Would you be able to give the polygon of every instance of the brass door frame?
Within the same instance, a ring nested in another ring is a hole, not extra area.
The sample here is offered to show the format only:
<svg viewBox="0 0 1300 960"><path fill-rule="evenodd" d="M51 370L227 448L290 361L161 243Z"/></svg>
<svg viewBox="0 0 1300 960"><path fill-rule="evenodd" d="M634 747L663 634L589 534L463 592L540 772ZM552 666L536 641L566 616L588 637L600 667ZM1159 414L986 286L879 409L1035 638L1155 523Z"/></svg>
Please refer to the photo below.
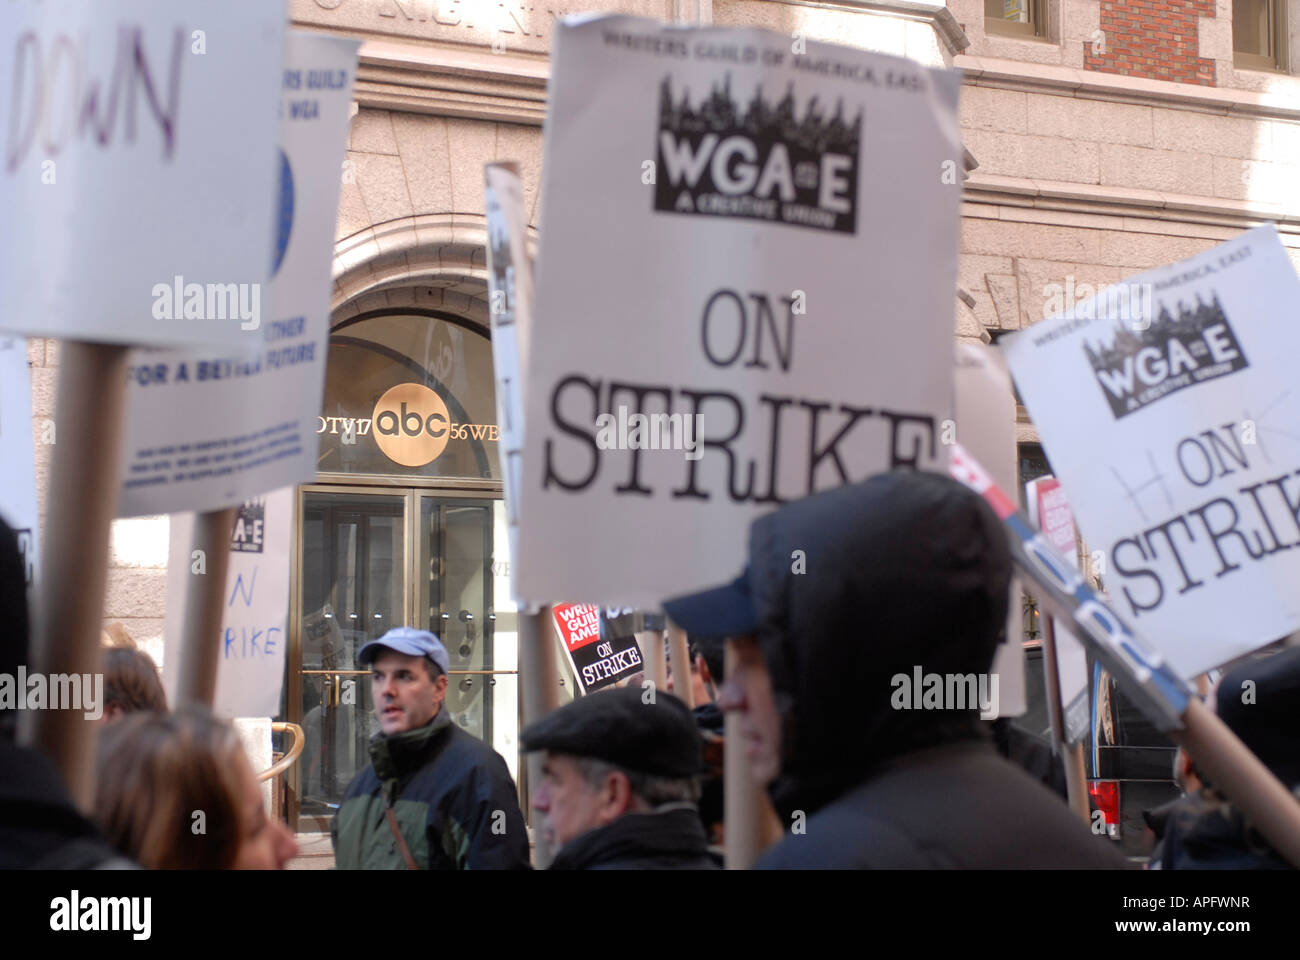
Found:
<svg viewBox="0 0 1300 960"><path fill-rule="evenodd" d="M319 474L317 483L298 485L295 491L291 531L290 608L285 684L287 721L301 724L303 717L302 690L302 651L301 642L302 606L303 533L301 521L306 495L317 493L350 494L401 498L404 505L404 543L403 550L404 592L402 608L405 623L414 623L418 598L413 579L417 559L416 540L420 495L441 496L450 499L481 499L490 501L503 499L503 482L469 479ZM297 832L329 832L328 817L300 818L301 764L295 764L286 774L286 819ZM347 673L351 671L328 671L332 673Z"/></svg>

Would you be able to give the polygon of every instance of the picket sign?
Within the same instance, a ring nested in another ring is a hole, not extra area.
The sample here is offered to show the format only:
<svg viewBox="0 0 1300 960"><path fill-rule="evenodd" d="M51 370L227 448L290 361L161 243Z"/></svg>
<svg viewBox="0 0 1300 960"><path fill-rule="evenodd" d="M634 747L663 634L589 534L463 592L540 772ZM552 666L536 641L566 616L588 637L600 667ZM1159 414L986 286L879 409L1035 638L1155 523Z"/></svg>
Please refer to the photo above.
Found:
<svg viewBox="0 0 1300 960"><path fill-rule="evenodd" d="M1044 617L1044 630L1052 629L1055 652L1055 667L1059 693L1060 717L1053 716L1060 741L1069 745L1078 744L1088 732L1090 723L1090 687L1086 651L1070 631L1056 628L1051 617ZM1026 512L1031 524L1038 527L1058 551L1077 569L1077 539L1070 506L1059 481L1055 477L1045 476L1026 483Z"/></svg>
<svg viewBox="0 0 1300 960"><path fill-rule="evenodd" d="M1000 485L1013 489L1018 481L1017 447L1015 431L1015 401L1010 375L1004 360L997 351L983 344L958 343L955 350L954 391L956 436L944 436L944 442L959 441L987 467ZM1013 576L1010 584L1005 638L995 652L991 672L1000 678L997 711L999 717L1023 716L1028 707L1022 605L1024 595L1019 580Z"/></svg>
<svg viewBox="0 0 1300 960"><path fill-rule="evenodd" d="M559 671L551 608L524 601L519 592L519 491L524 432L523 379L533 307L532 261L527 248L527 218L517 163L485 164L485 208L488 231L487 264L497 419L500 431L510 569L515 572L510 584L517 611L522 722L525 727L560 706ZM553 855L545 830L536 832L534 857L538 868L546 868ZM540 783L542 756L535 752L527 757L526 773L529 789Z"/></svg>
<svg viewBox="0 0 1300 960"><path fill-rule="evenodd" d="M630 635L605 639L600 635L600 609L592 604L555 604L551 608L556 628L578 684L585 694L609 686L643 671L645 667L636 639Z"/></svg>
<svg viewBox="0 0 1300 960"><path fill-rule="evenodd" d="M541 192L542 236L537 275L536 335L528 347L518 588L525 597L586 597L603 604L647 606L733 577L753 519L775 506L892 468L943 469L938 423L952 408L952 295L956 282L962 151L958 118L959 75L901 58L808 40L806 57L791 57L789 36L755 28L690 27L622 16L561 20L554 30ZM655 549L623 549L611 564L607 545L650 543ZM740 63L718 59L709 51L740 50Z"/></svg>
<svg viewBox="0 0 1300 960"><path fill-rule="evenodd" d="M1274 225L1252 229L1195 257L1140 274L999 341L1084 537L1107 561L1101 577L1119 610L1146 633L1178 674L1187 680L1300 629L1300 605L1294 588L1300 574L1300 520L1294 507L1300 500L1300 390L1295 390L1295 358L1300 355L1300 326L1288 316L1300 298L1300 282Z"/></svg>
<svg viewBox="0 0 1300 960"><path fill-rule="evenodd" d="M248 358L257 371L245 379L132 386L133 422L128 430L123 497L128 512L203 506L191 526L173 521L173 557L182 543L207 557L211 568L206 576L188 575L187 556L180 555L181 571L169 570L169 584L186 595L176 700L200 702L231 716L273 716L279 712L285 644L272 644L275 654L231 659L229 631L274 631L287 615L290 494L282 492L257 504L272 511L275 550L265 557L263 598L255 612L237 609L226 588L228 567L237 578L249 572L246 556L232 561L229 545L251 503L237 509L232 502L314 477L318 438L310 426L321 406L329 331L329 284L333 236L359 41L291 30L285 40L285 66L280 82L280 199L275 220L277 242L269 287L270 317L262 345ZM210 444L212 466L179 473L164 470L169 484L132 491L133 472L141 459L151 467L158 441L170 449ZM178 352L135 359L175 371L189 363L196 371L207 361L202 355ZM166 397L167 411L160 420L155 403ZM216 362L241 363L237 356Z"/></svg>
<svg viewBox="0 0 1300 960"><path fill-rule="evenodd" d="M286 35L284 69L261 99L278 92L280 128L275 160L280 196L272 209L275 249L262 267L261 314L241 350L133 350L130 357L126 434L122 460L119 517L226 509L271 490L314 480L318 457L317 419L321 412L329 337L333 242L359 41L292 30Z"/></svg>
<svg viewBox="0 0 1300 960"><path fill-rule="evenodd" d="M988 469L1000 487L1014 490L1018 482L1014 392L1005 360L997 350L982 344L960 343L956 345L955 394L957 432L964 447ZM1027 711L1027 698L1022 605L1024 597L1019 577L1012 576L1010 583L1006 638L998 647L990 670L1001 679L996 716L1021 716ZM1081 748L1068 749L1069 741L1061 735L1065 728L1063 702L1058 676L1058 647L1049 628L1042 639L1043 667L1053 747L1063 760L1070 806L1087 822L1089 815L1088 792ZM1073 701L1073 707L1083 706L1087 718L1086 686L1084 698Z"/></svg>
<svg viewBox="0 0 1300 960"><path fill-rule="evenodd" d="M211 705L216 714L229 718L273 717L280 713L288 634L292 515L297 503L293 487L285 487L232 509L195 517L185 514L172 515L164 635L163 682L170 703L193 699ZM214 617L219 625L219 642L201 644L197 655L188 641L194 632L184 621L201 605L209 604L214 597L216 610L203 615ZM191 546L203 535L194 529L195 521L216 514L221 520L212 533L225 537L197 556ZM223 558L225 570L211 561Z"/></svg>
<svg viewBox="0 0 1300 960"><path fill-rule="evenodd" d="M9 224L22 224L21 241L6 244L0 262L0 329L32 336L138 346L210 346L236 349L249 340L272 251L271 220L277 184L275 90L279 81L285 25L285 5L258 0L226 0L217 6L203 0L63 0L57 3L6 3L0 22L0 74L7 84L0 100L0 128L7 133L0 168L0 206Z"/></svg>
<svg viewBox="0 0 1300 960"><path fill-rule="evenodd" d="M527 219L523 201L523 187L516 163L485 164L485 207L488 232L487 261L497 421L500 426L500 448L510 552L511 570L519 571L519 520L520 474L524 437L524 376L532 314L533 292L532 265L527 246ZM516 576L511 579L515 602L521 603Z"/></svg>
<svg viewBox="0 0 1300 960"><path fill-rule="evenodd" d="M949 474L983 497L1004 524L1013 561L1018 568L1039 587L1041 602L1050 614L1069 626L1116 680L1124 692L1156 727L1185 749L1208 776L1289 863L1300 868L1300 803L1224 723L1206 708L1187 683L1092 590L1085 578L1062 557L975 459L959 445L954 445L950 457Z"/></svg>
<svg viewBox="0 0 1300 960"><path fill-rule="evenodd" d="M281 66L285 11L257 0L229 0L217 12L200 0L71 0L58 4L10 4L0 23L0 74L13 80L3 124L10 136L0 176L0 205L29 235L0 258L0 327L27 335L62 338L56 422L32 661L40 672L96 673L100 663L99 643L124 420L128 345L238 345L247 340L246 320L225 310L206 311L206 295L193 298L198 314L166 292L219 285L246 291L250 307L272 248L267 226L275 190L275 105L261 93L274 88ZM93 800L96 727L75 711L39 711L19 736L41 748L60 769L74 802L87 809Z"/></svg>

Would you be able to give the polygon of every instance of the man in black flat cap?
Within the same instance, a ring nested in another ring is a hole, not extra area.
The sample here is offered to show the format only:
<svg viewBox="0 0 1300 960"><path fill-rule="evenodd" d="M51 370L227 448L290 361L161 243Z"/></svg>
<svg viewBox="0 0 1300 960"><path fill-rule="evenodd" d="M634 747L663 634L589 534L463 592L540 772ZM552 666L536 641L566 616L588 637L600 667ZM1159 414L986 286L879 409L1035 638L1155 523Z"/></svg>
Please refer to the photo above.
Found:
<svg viewBox="0 0 1300 960"><path fill-rule="evenodd" d="M719 865L708 855L706 838L696 805L699 795L698 775L703 767L701 741L690 712L678 698L630 687L601 691L581 697L525 728L520 736L525 752L545 751L542 781L534 792L533 803L543 822L539 825L554 848L559 847L550 869L715 869Z"/></svg>
<svg viewBox="0 0 1300 960"><path fill-rule="evenodd" d="M1011 561L1004 531L992 510L975 494L939 473L895 472L805 498L755 520L750 529L749 568L732 584L664 603L668 617L694 637L734 637L737 657L719 692L720 708L739 715L739 741L756 781L771 784L772 799L789 833L756 864L761 868L958 867L1121 867L1124 862L1056 797L993 750L975 690L994 690L991 714L996 714L996 687L988 675L1007 617ZM919 675L944 677L943 689L963 696L904 695L906 684Z"/></svg>

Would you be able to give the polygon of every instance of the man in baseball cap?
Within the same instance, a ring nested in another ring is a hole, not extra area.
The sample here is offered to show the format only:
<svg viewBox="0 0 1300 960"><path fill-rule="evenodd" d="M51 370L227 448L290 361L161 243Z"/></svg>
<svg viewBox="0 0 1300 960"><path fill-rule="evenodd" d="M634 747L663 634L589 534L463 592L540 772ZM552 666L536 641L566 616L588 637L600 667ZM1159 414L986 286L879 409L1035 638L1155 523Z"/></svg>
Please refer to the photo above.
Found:
<svg viewBox="0 0 1300 960"><path fill-rule="evenodd" d="M752 522L747 571L731 584L664 603L669 617L693 637L732 637L737 656L719 691L719 707L739 715L740 743L755 779L767 784L789 834L759 861L759 867L1118 867L1123 862L1049 791L993 752L978 691L993 690L992 714L996 715L996 678L988 675L1007 618L1011 561L1002 524L980 497L940 473L894 472L797 500ZM929 693L904 689L922 675ZM937 698L930 677L942 678Z"/></svg>
<svg viewBox="0 0 1300 960"><path fill-rule="evenodd" d="M415 663L423 659L422 666L429 682L412 684L386 683L381 689L375 688L375 711L381 728L385 734L399 733L422 726L437 714L444 700L448 681L449 657L440 640L430 632L402 626L391 629L381 637L363 645L357 655L357 664L368 667L381 659L388 665L410 668L406 671L418 681L421 677ZM376 668L372 671L372 684L380 674L388 676L390 671Z"/></svg>
<svg viewBox="0 0 1300 960"><path fill-rule="evenodd" d="M517 789L504 761L491 747L453 723L444 706L450 661L442 642L430 632L409 627L397 627L359 649L357 663L371 668L371 690L380 731L370 741L371 764L355 775L331 827L337 866L341 869L445 869L528 868L529 852L525 823L517 801Z"/></svg>
<svg viewBox="0 0 1300 960"><path fill-rule="evenodd" d="M521 739L525 752L545 751L541 780L532 801L542 820L541 828L558 852L550 869L715 869L718 865L707 853L707 840L697 807L702 759L701 741L692 716L680 699L633 687L598 691L574 700L523 729Z"/></svg>

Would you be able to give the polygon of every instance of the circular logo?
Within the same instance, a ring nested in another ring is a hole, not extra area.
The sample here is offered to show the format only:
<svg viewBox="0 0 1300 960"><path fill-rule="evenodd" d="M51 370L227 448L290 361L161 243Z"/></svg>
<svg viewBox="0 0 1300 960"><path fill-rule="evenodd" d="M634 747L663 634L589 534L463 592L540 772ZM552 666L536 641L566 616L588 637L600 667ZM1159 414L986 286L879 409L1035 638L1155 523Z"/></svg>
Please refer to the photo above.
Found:
<svg viewBox="0 0 1300 960"><path fill-rule="evenodd" d="M288 245L292 226L294 209L294 187L292 171L285 152L280 150L280 191L276 230L276 247L273 257L272 277L279 272Z"/></svg>
<svg viewBox="0 0 1300 960"><path fill-rule="evenodd" d="M450 434L450 416L444 401L430 388L416 383L404 383L391 388L378 399L372 415L372 432L379 447L388 458L403 466L416 467L426 465L440 456L447 444Z"/></svg>

